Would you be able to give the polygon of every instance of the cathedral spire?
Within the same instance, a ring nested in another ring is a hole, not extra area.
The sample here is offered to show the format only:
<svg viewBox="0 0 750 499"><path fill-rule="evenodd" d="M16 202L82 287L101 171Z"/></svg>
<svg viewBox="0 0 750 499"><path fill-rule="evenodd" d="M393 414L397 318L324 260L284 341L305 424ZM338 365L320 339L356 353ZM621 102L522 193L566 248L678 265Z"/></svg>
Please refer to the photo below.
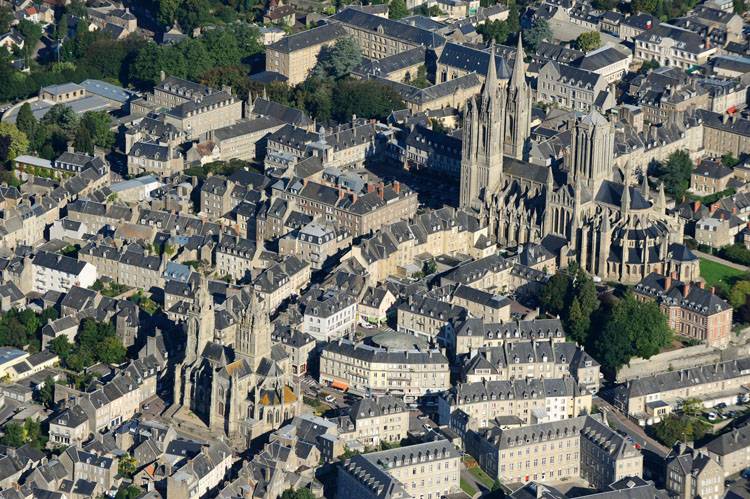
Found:
<svg viewBox="0 0 750 499"><path fill-rule="evenodd" d="M625 169L625 176L623 184L623 192L621 200L621 208L626 215L630 211L630 193L629 188L630 172L629 163Z"/></svg>
<svg viewBox="0 0 750 499"><path fill-rule="evenodd" d="M525 67L524 61L525 55L522 44L522 36L520 30L519 33L516 53L516 57L510 84L510 88L516 89L525 83Z"/></svg>
<svg viewBox="0 0 750 499"><path fill-rule="evenodd" d="M483 95L486 97L491 97L496 95L498 86L497 79L496 65L495 48L494 38L490 44L490 54L486 78L484 86Z"/></svg>
<svg viewBox="0 0 750 499"><path fill-rule="evenodd" d="M666 199L664 187L664 182L660 182L659 190L657 199L656 206L660 213L663 213L666 209Z"/></svg>
<svg viewBox="0 0 750 499"><path fill-rule="evenodd" d="M641 188L641 192L645 200L649 201L648 200L650 196L650 192L647 175L644 172L643 179L643 180Z"/></svg>

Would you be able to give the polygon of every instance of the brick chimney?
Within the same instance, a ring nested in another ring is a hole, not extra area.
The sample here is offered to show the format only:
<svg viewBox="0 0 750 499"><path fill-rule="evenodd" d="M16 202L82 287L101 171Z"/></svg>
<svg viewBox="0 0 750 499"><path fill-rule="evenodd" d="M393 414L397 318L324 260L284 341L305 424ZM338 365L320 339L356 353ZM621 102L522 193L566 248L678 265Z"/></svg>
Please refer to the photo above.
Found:
<svg viewBox="0 0 750 499"><path fill-rule="evenodd" d="M393 184L393 190L398 194L400 194L400 182L398 181L394 181Z"/></svg>
<svg viewBox="0 0 750 499"><path fill-rule="evenodd" d="M669 291L670 288L671 290L672 284L672 279L673 279L672 275L667 275L665 278L664 285L665 291Z"/></svg>
<svg viewBox="0 0 750 499"><path fill-rule="evenodd" d="M693 204L693 211L696 212L700 209L701 205L701 201L700 200L696 200Z"/></svg>
<svg viewBox="0 0 750 499"><path fill-rule="evenodd" d="M713 286L712 285L709 289L711 294L714 295L715 293L715 287Z"/></svg>
<svg viewBox="0 0 750 499"><path fill-rule="evenodd" d="M683 286L683 294L686 298L687 297L690 291L690 286L691 286L689 282L685 282Z"/></svg>
<svg viewBox="0 0 750 499"><path fill-rule="evenodd" d="M370 193L374 192L376 187L375 184L371 183L367 183L367 192Z"/></svg>
<svg viewBox="0 0 750 499"><path fill-rule="evenodd" d="M705 281L699 281L698 285L700 289L705 289Z"/></svg>

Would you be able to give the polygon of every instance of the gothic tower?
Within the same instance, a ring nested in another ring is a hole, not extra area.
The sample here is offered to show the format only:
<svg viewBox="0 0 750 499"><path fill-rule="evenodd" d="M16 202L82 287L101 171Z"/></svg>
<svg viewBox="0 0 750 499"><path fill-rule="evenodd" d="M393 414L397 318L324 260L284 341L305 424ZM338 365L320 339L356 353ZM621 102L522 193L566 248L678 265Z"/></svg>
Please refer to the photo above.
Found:
<svg viewBox="0 0 750 499"><path fill-rule="evenodd" d="M496 70L494 42L492 42L487 73L479 103L473 97L464 108L464 118L460 194L461 207L479 210L483 202L501 186L503 163L503 131L505 107L504 94L499 88Z"/></svg>
<svg viewBox="0 0 750 499"><path fill-rule="evenodd" d="M523 161L526 143L530 135L532 99L531 90L525 78L526 66L524 62L525 55L522 45L521 33L519 33L516 57L512 75L507 90L505 117L504 155Z"/></svg>
<svg viewBox="0 0 750 499"><path fill-rule="evenodd" d="M592 110L588 115L575 120L571 132L571 148L568 178L568 184L575 185L579 179L584 186L595 196L603 180L611 180L612 172L612 162L614 155L614 131L610 122L596 111Z"/></svg>
<svg viewBox="0 0 750 499"><path fill-rule="evenodd" d="M261 360L265 357L270 357L271 347L271 327L268 310L265 302L260 300L255 292L251 291L251 300L247 309L243 312L241 321L237 329L237 337L235 343L235 351L237 355L247 358L249 364L254 373L257 369Z"/></svg>

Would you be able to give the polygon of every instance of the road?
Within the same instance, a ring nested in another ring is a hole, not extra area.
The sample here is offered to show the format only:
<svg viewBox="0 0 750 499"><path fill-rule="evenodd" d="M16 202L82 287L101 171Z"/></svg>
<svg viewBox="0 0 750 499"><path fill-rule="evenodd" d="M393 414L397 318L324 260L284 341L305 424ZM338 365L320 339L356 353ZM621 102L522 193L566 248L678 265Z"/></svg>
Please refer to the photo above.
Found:
<svg viewBox="0 0 750 499"><path fill-rule="evenodd" d="M647 435L643 429L603 399L598 396L594 398L594 402L605 415L610 416L606 419L614 429L625 433L632 438L635 443L641 446L643 450L650 451L663 459L671 450L664 446Z"/></svg>
<svg viewBox="0 0 750 499"><path fill-rule="evenodd" d="M750 268L746 266L729 261L715 255L710 254L698 251L699 250L692 250L692 252L701 258L721 264L731 268L745 272L750 270Z"/></svg>

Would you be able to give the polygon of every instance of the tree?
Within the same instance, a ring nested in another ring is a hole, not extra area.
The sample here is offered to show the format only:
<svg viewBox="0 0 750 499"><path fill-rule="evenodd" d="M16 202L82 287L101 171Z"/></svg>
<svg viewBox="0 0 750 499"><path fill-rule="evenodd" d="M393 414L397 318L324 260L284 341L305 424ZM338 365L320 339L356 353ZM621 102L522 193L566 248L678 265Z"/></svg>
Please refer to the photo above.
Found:
<svg viewBox="0 0 750 499"><path fill-rule="evenodd" d="M16 422L10 422L3 427L4 435L0 439L0 443L11 447L18 448L26 443L24 430L22 425Z"/></svg>
<svg viewBox="0 0 750 499"><path fill-rule="evenodd" d="M401 19L410 15L404 0L391 0L389 6L389 18L396 20Z"/></svg>
<svg viewBox="0 0 750 499"><path fill-rule="evenodd" d="M432 84L427 78L427 70L425 65L420 65L417 70L417 75L413 78L409 78L408 74L404 81L404 82L418 88L425 88L431 86Z"/></svg>
<svg viewBox="0 0 750 499"><path fill-rule="evenodd" d="M541 304L546 311L553 315L561 315L564 310L569 282L569 278L565 273L559 272L550 278L542 290L540 297Z"/></svg>
<svg viewBox="0 0 750 499"><path fill-rule="evenodd" d="M666 317L655 302L638 302L631 293L627 293L624 298L618 301L610 310L603 322L604 326L602 333L595 343L595 350L597 357L605 368L615 372L624 365L634 356L639 356L647 359L654 355L671 342L672 332L668 326Z"/></svg>
<svg viewBox="0 0 750 499"><path fill-rule="evenodd" d="M4 430L4 434L0 441L4 445L17 448L27 443L38 450L42 449L46 443L46 438L43 434L40 422L35 421L30 418L26 418L23 424L15 422L11 422L5 425Z"/></svg>
<svg viewBox="0 0 750 499"><path fill-rule="evenodd" d="M531 28L527 30L523 33L523 40L526 49L532 52L536 52L537 47L540 42L551 39L552 37L552 33L548 23L545 19L540 18L535 20Z"/></svg>
<svg viewBox="0 0 750 499"><path fill-rule="evenodd" d="M318 61L312 72L312 76L318 78L332 78L337 80L348 76L354 68L360 64L362 59L360 48L353 38L347 37L339 40L331 48L323 48L319 54Z"/></svg>
<svg viewBox="0 0 750 499"><path fill-rule="evenodd" d="M731 153L727 153L721 156L721 161L724 166L731 168L735 166L739 163L739 159L734 157Z"/></svg>
<svg viewBox="0 0 750 499"><path fill-rule="evenodd" d="M42 119L41 122L46 125L53 125L60 129L69 139L73 137L78 127L79 119L76 113L68 106L64 104L54 104L47 112Z"/></svg>
<svg viewBox="0 0 750 499"><path fill-rule="evenodd" d="M94 144L99 147L106 149L110 149L115 144L115 134L111 130L111 126L112 120L108 113L104 111L89 111L84 114L81 120L80 126L87 129Z"/></svg>
<svg viewBox="0 0 750 499"><path fill-rule="evenodd" d="M240 64L243 56L235 36L232 32L226 29L215 29L207 32L201 39L201 41L212 58L214 66L232 66ZM191 59L187 59L193 63Z"/></svg>
<svg viewBox="0 0 750 499"><path fill-rule="evenodd" d="M640 68L639 69L639 73L644 74L646 74L652 70L659 68L660 66L659 62L654 59L653 59L649 61L644 61Z"/></svg>
<svg viewBox="0 0 750 499"><path fill-rule="evenodd" d="M191 61L187 68L187 77L192 80L198 80L205 73L215 66L215 62L203 42L197 39L188 39L180 43L178 47L182 53L186 61Z"/></svg>
<svg viewBox="0 0 750 499"><path fill-rule="evenodd" d="M74 141L75 150L83 153L93 154L94 150L94 143L88 128L81 126L77 130Z"/></svg>
<svg viewBox="0 0 750 499"><path fill-rule="evenodd" d="M109 364L120 364L125 360L126 352L121 340L115 336L107 336L97 344L96 355L99 361Z"/></svg>
<svg viewBox="0 0 750 499"><path fill-rule="evenodd" d="M734 309L738 309L741 307L746 305L748 300L748 296L750 296L750 281L744 280L740 280L733 285L730 290L728 300L731 305Z"/></svg>
<svg viewBox="0 0 750 499"><path fill-rule="evenodd" d="M576 44L577 48L585 53L598 49L601 45L601 37L599 31L593 31L589 32L581 33L576 40Z"/></svg>
<svg viewBox="0 0 750 499"><path fill-rule="evenodd" d="M58 355L64 363L72 351L74 346L74 345L70 343L66 335L62 335L54 338L49 344L50 350Z"/></svg>
<svg viewBox="0 0 750 499"><path fill-rule="evenodd" d="M68 16L64 13L60 18L57 25L55 29L55 37L57 41L63 41L67 38L69 29Z"/></svg>
<svg viewBox="0 0 750 499"><path fill-rule="evenodd" d="M333 95L333 118L340 122L349 121L353 115L370 117L383 121L393 110L404 109L405 105L398 94L392 89L378 82L370 80L341 80L337 85Z"/></svg>
<svg viewBox="0 0 750 499"><path fill-rule="evenodd" d="M26 134L27 138L31 139L35 136L38 123L37 119L34 116L30 104L27 102L20 107L16 120L16 127L22 132Z"/></svg>
<svg viewBox="0 0 750 499"><path fill-rule="evenodd" d="M4 6L0 6L0 33L6 33L10 30L10 26L14 19L13 11L7 6L3 5Z"/></svg>
<svg viewBox="0 0 750 499"><path fill-rule="evenodd" d="M677 200L680 200L689 187L691 173L693 169L693 163L688 153L682 149L674 152L670 155L665 163L660 163L657 169L657 176L661 179L664 184L666 192Z"/></svg>
<svg viewBox="0 0 750 499"><path fill-rule="evenodd" d="M545 311L551 314L560 316L570 338L583 346L587 343L593 313L599 308L599 302L595 286L592 280L581 267L574 263L564 272L559 272L550 278L540 294L540 301Z"/></svg>
<svg viewBox="0 0 750 499"><path fill-rule="evenodd" d="M52 408L54 401L54 389L55 383L53 379L49 376L47 376L44 381L43 387L39 389L38 394L39 401L43 404L45 408L50 409Z"/></svg>
<svg viewBox="0 0 750 499"><path fill-rule="evenodd" d="M520 14L518 5L514 1L510 4L508 17L506 21L509 33L518 33L521 31L520 20Z"/></svg>
<svg viewBox="0 0 750 499"><path fill-rule="evenodd" d="M120 457L118 464L118 473L123 476L130 478L136 473L137 467L137 460L132 456L128 453L127 453Z"/></svg>
<svg viewBox="0 0 750 499"><path fill-rule="evenodd" d="M13 160L18 156L24 154L28 151L29 141L25 133L19 130L16 125L10 123L0 122L0 162L5 162Z"/></svg>
<svg viewBox="0 0 750 499"><path fill-rule="evenodd" d="M747 10L747 7L746 0L733 0L733 8L735 13L739 15L743 15Z"/></svg>
<svg viewBox="0 0 750 499"><path fill-rule="evenodd" d="M25 19L23 19L18 24L17 28L24 40L24 46L23 50L27 60L27 64L31 60L31 56L34 54L37 45L41 39L42 33L41 25L38 24Z"/></svg>
<svg viewBox="0 0 750 499"><path fill-rule="evenodd" d="M709 428L708 424L694 417L671 415L658 423L653 428L656 439L666 446L670 447L674 446L676 442L680 441L684 442L697 440L703 437Z"/></svg>
<svg viewBox="0 0 750 499"><path fill-rule="evenodd" d="M121 484L121 485L116 494L115 499L136 499L142 492L140 488L134 485L129 485Z"/></svg>
<svg viewBox="0 0 750 499"><path fill-rule="evenodd" d="M195 29L205 24L210 19L210 5L208 0L183 0L176 11L176 17L180 25L185 32L190 33Z"/></svg>
<svg viewBox="0 0 750 499"><path fill-rule="evenodd" d="M281 499L314 499L314 495L309 488L303 487L295 490L291 488L286 490L282 493Z"/></svg>
<svg viewBox="0 0 750 499"><path fill-rule="evenodd" d="M682 402L680 407L683 413L684 414L690 416L698 416L701 412L703 408L703 404L699 399L695 398L688 398Z"/></svg>
<svg viewBox="0 0 750 499"><path fill-rule="evenodd" d="M496 20L488 20L477 27L476 31L481 34L485 43L486 43L492 40L499 44L505 44L511 32L510 31L508 23L506 21Z"/></svg>
<svg viewBox="0 0 750 499"><path fill-rule="evenodd" d="M156 16L157 22L164 27L171 27L174 23L177 11L180 4L180 0L158 0L158 6Z"/></svg>

